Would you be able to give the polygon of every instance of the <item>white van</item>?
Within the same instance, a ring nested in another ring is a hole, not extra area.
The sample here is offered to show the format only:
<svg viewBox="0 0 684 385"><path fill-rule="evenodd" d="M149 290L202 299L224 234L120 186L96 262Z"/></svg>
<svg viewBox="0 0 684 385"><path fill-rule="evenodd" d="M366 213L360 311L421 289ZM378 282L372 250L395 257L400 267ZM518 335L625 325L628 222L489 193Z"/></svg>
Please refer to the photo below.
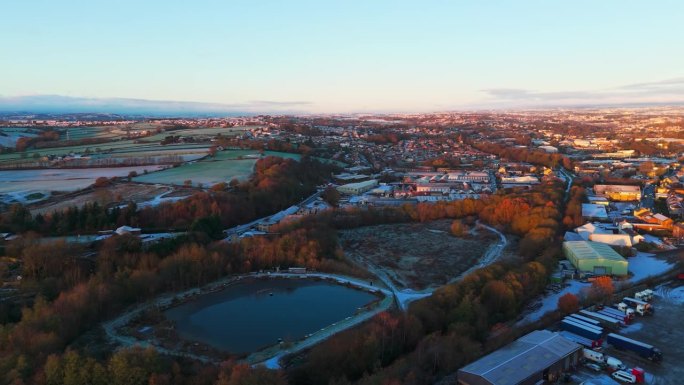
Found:
<svg viewBox="0 0 684 385"><path fill-rule="evenodd" d="M583 348L583 356L586 360L602 364L606 363L605 362L605 358L603 354L589 349Z"/></svg>
<svg viewBox="0 0 684 385"><path fill-rule="evenodd" d="M623 370L619 370L612 373L611 375L614 379L618 381L632 384L636 383L636 376L628 372Z"/></svg>
<svg viewBox="0 0 684 385"><path fill-rule="evenodd" d="M628 368L623 364L622 361L616 358L609 356L605 356L605 362L607 366L613 370L618 371L624 371Z"/></svg>

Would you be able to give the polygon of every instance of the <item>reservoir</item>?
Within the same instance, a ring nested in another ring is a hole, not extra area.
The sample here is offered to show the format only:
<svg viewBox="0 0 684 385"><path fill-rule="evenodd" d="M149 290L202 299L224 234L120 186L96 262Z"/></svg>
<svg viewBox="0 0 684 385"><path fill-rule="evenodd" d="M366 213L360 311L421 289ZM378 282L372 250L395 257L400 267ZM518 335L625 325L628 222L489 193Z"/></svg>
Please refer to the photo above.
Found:
<svg viewBox="0 0 684 385"><path fill-rule="evenodd" d="M375 300L376 296L370 293L327 281L300 279L272 278L274 279L248 279L220 291L202 295L191 301L170 309L165 312L167 318L175 322L177 332L183 339L200 342L230 353L250 353L274 344L281 338L285 341L294 341L355 314L359 308Z"/></svg>

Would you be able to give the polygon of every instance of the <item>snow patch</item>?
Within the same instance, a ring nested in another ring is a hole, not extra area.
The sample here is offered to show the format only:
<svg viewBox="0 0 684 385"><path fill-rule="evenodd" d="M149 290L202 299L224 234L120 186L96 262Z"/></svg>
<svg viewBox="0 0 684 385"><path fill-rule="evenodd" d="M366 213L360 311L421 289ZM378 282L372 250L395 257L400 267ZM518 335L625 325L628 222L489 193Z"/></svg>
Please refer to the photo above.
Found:
<svg viewBox="0 0 684 385"><path fill-rule="evenodd" d="M665 261L655 258L653 254L641 252L638 252L635 257L628 258L629 266L629 271L634 275L630 278L630 282L637 283L651 276L657 276L666 272L672 268L671 264Z"/></svg>
<svg viewBox="0 0 684 385"><path fill-rule="evenodd" d="M558 299L562 296L568 293L579 295L582 289L590 286L590 283L585 283L573 280L567 286L557 293L552 293L545 297L541 301L541 306L525 316L517 323L520 325L530 323L539 320L544 315L549 312L555 311L557 308Z"/></svg>
<svg viewBox="0 0 684 385"><path fill-rule="evenodd" d="M643 326L643 324L639 322L640 323L634 323L623 328L620 331L621 334L630 333L641 330Z"/></svg>

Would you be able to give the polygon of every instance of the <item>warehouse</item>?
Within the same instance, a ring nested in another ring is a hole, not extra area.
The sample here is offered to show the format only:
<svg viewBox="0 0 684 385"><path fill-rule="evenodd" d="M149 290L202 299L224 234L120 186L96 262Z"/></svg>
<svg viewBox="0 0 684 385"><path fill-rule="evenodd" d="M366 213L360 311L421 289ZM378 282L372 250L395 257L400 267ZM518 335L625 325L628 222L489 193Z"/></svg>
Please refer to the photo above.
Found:
<svg viewBox="0 0 684 385"><path fill-rule="evenodd" d="M341 194L352 195L356 195L364 193L371 190L378 185L378 181L374 179L366 181L360 182L347 184L337 187L337 189Z"/></svg>
<svg viewBox="0 0 684 385"><path fill-rule="evenodd" d="M562 244L565 257L581 272L589 272L598 275L609 275L624 276L628 274L628 261L607 244L589 241L566 241Z"/></svg>
<svg viewBox="0 0 684 385"><path fill-rule="evenodd" d="M599 221L608 221L608 216L607 211L605 205L597 204L592 204L582 203L582 215L583 219L590 221L596 220Z"/></svg>
<svg viewBox="0 0 684 385"><path fill-rule="evenodd" d="M597 184L592 188L597 195L604 196L610 200L615 201L637 201L641 199L641 190L639 186L627 185L601 185Z"/></svg>
<svg viewBox="0 0 684 385"><path fill-rule="evenodd" d="M556 333L545 330L537 330L520 338L514 342L458 370L458 384L463 385L530 385L539 383L543 381L553 382L559 379L562 373L577 365L582 351L581 346L568 340Z"/></svg>

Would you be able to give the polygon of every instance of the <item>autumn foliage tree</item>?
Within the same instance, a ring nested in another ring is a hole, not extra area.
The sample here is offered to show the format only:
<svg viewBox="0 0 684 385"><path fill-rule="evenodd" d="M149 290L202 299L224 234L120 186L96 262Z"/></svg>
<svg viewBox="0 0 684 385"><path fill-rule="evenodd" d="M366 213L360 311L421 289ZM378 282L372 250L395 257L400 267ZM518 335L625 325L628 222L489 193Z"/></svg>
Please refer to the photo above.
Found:
<svg viewBox="0 0 684 385"><path fill-rule="evenodd" d="M602 303L608 302L611 300L614 293L614 286L611 278L607 276L601 276L594 279L589 290L589 296L592 301Z"/></svg>
<svg viewBox="0 0 684 385"><path fill-rule="evenodd" d="M571 293L566 293L558 299L558 309L564 314L568 314L573 313L579 310L579 298L575 295Z"/></svg>

